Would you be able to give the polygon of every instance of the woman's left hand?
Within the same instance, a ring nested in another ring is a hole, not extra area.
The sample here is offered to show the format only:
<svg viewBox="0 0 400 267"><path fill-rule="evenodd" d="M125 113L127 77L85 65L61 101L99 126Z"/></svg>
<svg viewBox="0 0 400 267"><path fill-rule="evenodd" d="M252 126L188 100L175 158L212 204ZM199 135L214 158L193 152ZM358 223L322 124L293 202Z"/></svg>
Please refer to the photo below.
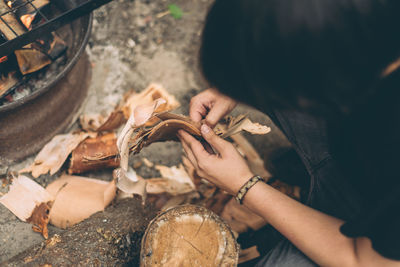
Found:
<svg viewBox="0 0 400 267"><path fill-rule="evenodd" d="M217 136L209 126L204 123L201 128L201 132L203 137L211 147L215 150L217 154L209 153L199 141L185 131L181 130L177 133L188 158L192 163L196 169L199 176L205 178L219 187L231 194L236 195L238 191L253 175L244 159L238 152L234 146L230 143Z"/></svg>

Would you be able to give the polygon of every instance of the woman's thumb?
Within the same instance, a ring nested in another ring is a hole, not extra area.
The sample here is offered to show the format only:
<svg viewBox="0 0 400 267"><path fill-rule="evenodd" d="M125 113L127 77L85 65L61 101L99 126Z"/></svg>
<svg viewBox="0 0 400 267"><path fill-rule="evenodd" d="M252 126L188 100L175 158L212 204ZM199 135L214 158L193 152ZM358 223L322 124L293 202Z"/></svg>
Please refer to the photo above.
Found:
<svg viewBox="0 0 400 267"><path fill-rule="evenodd" d="M227 142L215 134L213 130L206 124L202 124L201 128L201 132L203 137L207 142L208 143L221 154L223 154L225 146L225 142Z"/></svg>

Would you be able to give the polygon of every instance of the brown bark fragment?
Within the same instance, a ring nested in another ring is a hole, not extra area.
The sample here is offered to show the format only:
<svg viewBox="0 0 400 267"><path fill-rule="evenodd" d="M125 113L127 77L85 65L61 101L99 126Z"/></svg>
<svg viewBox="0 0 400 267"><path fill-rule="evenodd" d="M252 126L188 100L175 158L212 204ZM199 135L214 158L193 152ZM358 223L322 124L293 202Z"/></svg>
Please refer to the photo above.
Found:
<svg viewBox="0 0 400 267"><path fill-rule="evenodd" d="M110 133L105 135L99 136L95 138L88 138L77 147L72 153L69 170L67 171L71 174L76 174L83 173L88 171L102 169L111 168L115 168L119 166L119 158L117 157L118 149L116 144L117 138L115 133Z"/></svg>
<svg viewBox="0 0 400 267"><path fill-rule="evenodd" d="M40 232L46 240L48 237L48 231L47 226L49 222L49 216L51 207L53 202L51 201L50 201L46 203L42 203L36 206L32 213L32 214L26 221L32 224L33 224L32 229L36 232Z"/></svg>

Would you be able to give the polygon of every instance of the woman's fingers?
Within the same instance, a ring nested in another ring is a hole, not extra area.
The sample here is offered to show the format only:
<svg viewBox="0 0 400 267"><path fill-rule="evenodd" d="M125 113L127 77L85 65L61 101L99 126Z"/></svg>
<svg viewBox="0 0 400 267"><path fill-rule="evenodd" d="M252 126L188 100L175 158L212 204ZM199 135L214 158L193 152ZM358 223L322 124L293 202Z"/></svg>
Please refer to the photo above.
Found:
<svg viewBox="0 0 400 267"><path fill-rule="evenodd" d="M181 138L186 144L190 149L197 161L206 159L210 154L205 150L202 144L191 135L186 132L180 129L179 134Z"/></svg>
<svg viewBox="0 0 400 267"><path fill-rule="evenodd" d="M203 137L207 142L209 144L215 149L223 156L227 153L227 151L231 145L231 144L215 134L213 130L208 126L208 125L204 124L201 127L201 132Z"/></svg>
<svg viewBox="0 0 400 267"><path fill-rule="evenodd" d="M197 161L192 151L188 145L183 138L179 135L178 136L181 141L182 146L185 152L187 157L189 160L197 170L198 168Z"/></svg>

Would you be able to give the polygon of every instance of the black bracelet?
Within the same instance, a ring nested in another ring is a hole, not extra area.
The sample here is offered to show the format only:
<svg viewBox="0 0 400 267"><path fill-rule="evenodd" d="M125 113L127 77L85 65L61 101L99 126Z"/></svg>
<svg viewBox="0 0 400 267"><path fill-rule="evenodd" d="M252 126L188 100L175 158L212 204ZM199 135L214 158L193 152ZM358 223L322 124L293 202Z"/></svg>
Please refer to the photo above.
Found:
<svg viewBox="0 0 400 267"><path fill-rule="evenodd" d="M246 182L239 190L235 198L238 203L241 204L242 204L244 196L246 195L250 188L256 184L257 182L261 181L265 182L265 181L261 176L257 175L255 175Z"/></svg>

